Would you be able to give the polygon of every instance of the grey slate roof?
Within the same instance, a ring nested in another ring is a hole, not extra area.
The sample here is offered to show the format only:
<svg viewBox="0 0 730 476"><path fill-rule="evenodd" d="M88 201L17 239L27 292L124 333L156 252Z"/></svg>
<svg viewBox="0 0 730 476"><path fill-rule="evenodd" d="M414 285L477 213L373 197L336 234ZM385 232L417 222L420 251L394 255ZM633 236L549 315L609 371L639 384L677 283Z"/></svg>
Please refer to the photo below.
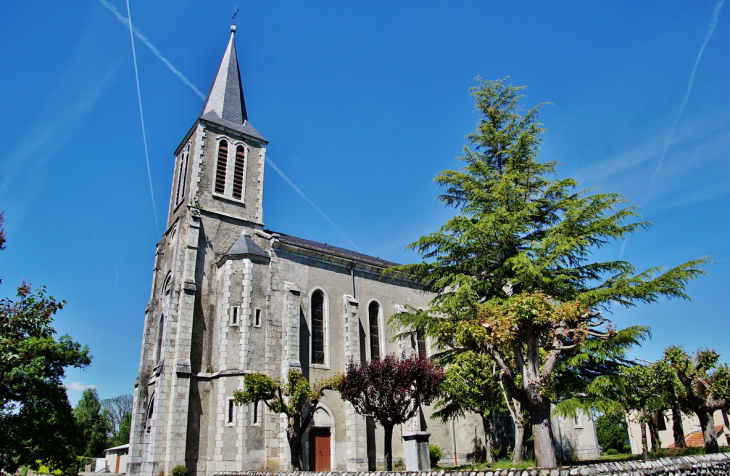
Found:
<svg viewBox="0 0 730 476"><path fill-rule="evenodd" d="M223 256L257 256L269 258L269 254L261 248L253 241L251 237L243 233L233 244Z"/></svg>
<svg viewBox="0 0 730 476"><path fill-rule="evenodd" d="M237 59L234 31L232 31L229 42L212 84L205 100L199 116L202 119L237 131L255 138L265 141L264 137L247 121L247 114L240 76L240 71Z"/></svg>
<svg viewBox="0 0 730 476"><path fill-rule="evenodd" d="M301 248L326 254L345 259L357 261L376 266L385 268L399 264L361 253L310 240L267 230L267 233L276 233L280 235L279 241L283 243Z"/></svg>

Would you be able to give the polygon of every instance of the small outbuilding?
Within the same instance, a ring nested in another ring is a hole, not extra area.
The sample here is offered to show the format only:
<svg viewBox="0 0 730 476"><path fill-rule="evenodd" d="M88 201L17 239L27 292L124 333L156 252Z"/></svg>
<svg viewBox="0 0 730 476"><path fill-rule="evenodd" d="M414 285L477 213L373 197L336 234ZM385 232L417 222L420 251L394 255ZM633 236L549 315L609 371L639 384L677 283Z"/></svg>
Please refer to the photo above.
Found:
<svg viewBox="0 0 730 476"><path fill-rule="evenodd" d="M105 452L106 467L109 472L114 473L120 473L125 474L127 466L129 449L129 444L122 445L106 449Z"/></svg>

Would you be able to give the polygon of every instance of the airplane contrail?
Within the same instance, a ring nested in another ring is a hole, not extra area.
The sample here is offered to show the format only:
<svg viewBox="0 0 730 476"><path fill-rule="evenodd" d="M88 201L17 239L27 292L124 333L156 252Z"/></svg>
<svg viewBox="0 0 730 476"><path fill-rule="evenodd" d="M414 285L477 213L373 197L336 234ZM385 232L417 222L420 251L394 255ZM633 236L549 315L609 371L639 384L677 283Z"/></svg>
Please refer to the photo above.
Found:
<svg viewBox="0 0 730 476"><path fill-rule="evenodd" d="M267 154L266 160L279 175L302 197L338 231L358 252L362 252L359 248L340 228L336 226L334 222L311 200L278 168Z"/></svg>
<svg viewBox="0 0 730 476"><path fill-rule="evenodd" d="M99 0L100 3L112 12L125 27L129 26L130 30L134 31L134 35L150 49L154 55L158 57L168 68L174 74L198 96L201 100L205 100L205 95L189 81L187 77L184 75L168 61L164 55L152 44L148 38L143 35L137 27L133 26L131 22L125 17L111 4L106 0Z"/></svg>
<svg viewBox="0 0 730 476"><path fill-rule="evenodd" d="M693 82L702 56L705 48L713 34L719 20L719 15L725 0L718 0L715 6L709 28L699 52L697 56L691 72L690 79L682 104L676 117L668 133L660 160L659 164L653 174L650 183L647 193L649 195L653 186L656 177L664 163L669 144L686 105L693 86Z"/></svg>
<svg viewBox="0 0 730 476"><path fill-rule="evenodd" d="M129 20L128 22L132 49L134 67L136 83L142 130L142 135L143 139L145 156L153 209L157 234L159 236L159 227L151 177L151 175L146 137L142 104L139 80L134 40L129 2L129 0L126 0L127 11Z"/></svg>

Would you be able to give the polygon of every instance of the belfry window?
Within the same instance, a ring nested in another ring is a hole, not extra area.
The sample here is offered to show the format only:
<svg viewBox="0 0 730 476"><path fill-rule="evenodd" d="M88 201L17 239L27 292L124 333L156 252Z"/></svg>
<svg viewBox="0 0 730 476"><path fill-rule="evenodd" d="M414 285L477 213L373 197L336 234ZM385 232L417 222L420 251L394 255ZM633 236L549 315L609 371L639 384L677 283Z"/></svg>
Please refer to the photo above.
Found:
<svg viewBox="0 0 730 476"><path fill-rule="evenodd" d="M311 317L312 327L311 331L312 337L312 364L325 364L325 322L324 295L322 291L318 290L313 293L311 300Z"/></svg>
<svg viewBox="0 0 730 476"><path fill-rule="evenodd" d="M372 361L378 361L380 358L380 349L379 322L380 307L377 302L371 302L368 309L370 337L370 352Z"/></svg>
<svg viewBox="0 0 730 476"><path fill-rule="evenodd" d="M233 198L237 200L241 200L242 196L244 181L245 150L245 148L240 144L236 149L233 183Z"/></svg>
<svg viewBox="0 0 730 476"><path fill-rule="evenodd" d="M246 145L241 142L231 145L227 139L223 137L219 137L218 148L218 154L215 172L215 178L213 186L213 191L215 195L225 197L237 201L242 201L245 193L245 175L247 155L247 150Z"/></svg>
<svg viewBox="0 0 730 476"><path fill-rule="evenodd" d="M224 140L219 141L218 156L215 181L215 193L221 194L225 194L226 184L226 178L228 155L228 143Z"/></svg>

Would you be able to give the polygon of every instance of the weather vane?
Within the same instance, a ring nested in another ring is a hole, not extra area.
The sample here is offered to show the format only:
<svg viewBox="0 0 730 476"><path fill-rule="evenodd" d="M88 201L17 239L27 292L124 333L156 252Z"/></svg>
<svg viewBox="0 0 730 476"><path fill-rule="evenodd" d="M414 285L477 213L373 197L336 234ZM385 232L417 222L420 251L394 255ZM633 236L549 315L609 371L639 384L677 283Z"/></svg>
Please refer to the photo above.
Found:
<svg viewBox="0 0 730 476"><path fill-rule="evenodd" d="M233 22L234 26L235 24L236 17L239 11L239 10L236 4L236 7L232 18Z"/></svg>

